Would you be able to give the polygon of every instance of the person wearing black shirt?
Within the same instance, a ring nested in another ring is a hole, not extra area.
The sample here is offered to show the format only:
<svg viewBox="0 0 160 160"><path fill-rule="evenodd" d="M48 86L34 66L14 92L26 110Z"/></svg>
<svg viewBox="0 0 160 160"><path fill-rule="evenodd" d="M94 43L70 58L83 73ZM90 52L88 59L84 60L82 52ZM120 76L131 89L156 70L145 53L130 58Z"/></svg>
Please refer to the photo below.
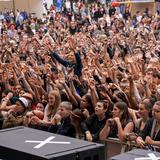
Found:
<svg viewBox="0 0 160 160"><path fill-rule="evenodd" d="M152 109L152 112L153 118L148 120L146 123L146 124L142 132L141 132L139 137L137 137L136 141L138 145L142 148L145 148L146 145L151 145L160 147L160 101L157 101L154 105Z"/></svg>
<svg viewBox="0 0 160 160"><path fill-rule="evenodd" d="M99 101L101 102L97 102L95 109L95 114L92 116L88 118L83 122L81 124L82 130L85 135L86 140L95 142L99 140L99 134L101 130L104 126L106 122L106 118L105 113L107 109L103 102Z"/></svg>
<svg viewBox="0 0 160 160"><path fill-rule="evenodd" d="M74 132L76 132L71 120L71 118L72 104L70 102L64 101L62 102L61 102L60 106L59 106L57 114L55 115L52 121L52 125L48 128L48 131L54 133L67 136L71 137L75 137L76 133Z"/></svg>
<svg viewBox="0 0 160 160"><path fill-rule="evenodd" d="M110 17L115 14L116 10L115 7L110 7L109 10L109 15Z"/></svg>

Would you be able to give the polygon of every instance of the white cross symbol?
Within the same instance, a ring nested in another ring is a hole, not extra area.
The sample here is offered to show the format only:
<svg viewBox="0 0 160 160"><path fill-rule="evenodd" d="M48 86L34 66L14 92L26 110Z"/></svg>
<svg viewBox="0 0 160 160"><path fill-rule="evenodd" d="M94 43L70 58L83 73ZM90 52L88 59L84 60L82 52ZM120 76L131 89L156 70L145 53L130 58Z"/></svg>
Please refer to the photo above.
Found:
<svg viewBox="0 0 160 160"><path fill-rule="evenodd" d="M134 160L160 160L160 157L156 157L155 154L151 153L148 154L149 157L134 158L136 159Z"/></svg>
<svg viewBox="0 0 160 160"><path fill-rule="evenodd" d="M52 140L56 137L54 136L50 136L52 137L49 137L43 141L37 141L27 140L24 142L29 143L40 143L34 147L34 148L38 149L47 144L47 143L50 144L71 144L71 142L62 142L54 141L50 141Z"/></svg>

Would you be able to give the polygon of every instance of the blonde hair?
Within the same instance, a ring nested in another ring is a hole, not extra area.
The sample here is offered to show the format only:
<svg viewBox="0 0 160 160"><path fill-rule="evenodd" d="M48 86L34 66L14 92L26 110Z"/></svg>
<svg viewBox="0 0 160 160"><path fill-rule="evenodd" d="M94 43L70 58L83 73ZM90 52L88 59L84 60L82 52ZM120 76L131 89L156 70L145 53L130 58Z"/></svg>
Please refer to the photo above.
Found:
<svg viewBox="0 0 160 160"><path fill-rule="evenodd" d="M48 115L52 114L52 116L55 115L56 112L58 107L59 107L59 106L61 102L61 97L59 91L60 90L53 90L49 92L49 95L53 95L55 97L54 108L53 107L51 108L49 107Z"/></svg>

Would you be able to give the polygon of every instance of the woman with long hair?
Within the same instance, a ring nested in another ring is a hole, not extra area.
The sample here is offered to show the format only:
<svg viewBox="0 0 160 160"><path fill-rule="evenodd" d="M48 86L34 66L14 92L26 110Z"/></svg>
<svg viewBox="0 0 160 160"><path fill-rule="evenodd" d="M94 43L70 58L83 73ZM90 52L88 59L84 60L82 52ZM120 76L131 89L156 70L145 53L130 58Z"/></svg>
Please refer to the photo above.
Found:
<svg viewBox="0 0 160 160"><path fill-rule="evenodd" d="M138 112L140 117L140 119L139 117L135 123L135 132L138 134L143 130L146 123L149 118L151 118L151 112L153 105L150 100L150 99L147 98L145 99L140 103Z"/></svg>
<svg viewBox="0 0 160 160"><path fill-rule="evenodd" d="M108 137L119 138L120 141L125 141L126 139L126 134L133 132L134 124L130 118L129 112L128 111L128 107L126 103L122 102L117 102L116 104L115 102L112 112L113 118L107 120L105 125L103 129L101 130L100 135L100 140L103 140L107 138Z"/></svg>
<svg viewBox="0 0 160 160"><path fill-rule="evenodd" d="M156 146L158 146L155 148L159 147L158 148L158 152L159 151L160 143L160 101L156 101L152 109L152 114L153 118L148 120L145 125L144 129L143 130L138 137L137 136L136 142L141 148L145 148L147 146L145 145L152 146L151 150L152 148L153 150L155 145ZM155 149L156 151L157 149Z"/></svg>
<svg viewBox="0 0 160 160"><path fill-rule="evenodd" d="M59 90L54 90L50 91L50 92L48 96L48 103L46 107L45 106L44 115L44 119L42 120L47 121L48 121L54 116L61 101L60 94L59 95Z"/></svg>
<svg viewBox="0 0 160 160"><path fill-rule="evenodd" d="M48 128L52 123L52 119L56 113L57 111L57 109L61 101L61 99L60 94L58 89L56 89L51 91L50 90L48 97L48 103L45 108L44 112L44 116L43 120L39 119L39 118L34 116L31 120L31 124L36 126L36 128L44 130L48 129Z"/></svg>

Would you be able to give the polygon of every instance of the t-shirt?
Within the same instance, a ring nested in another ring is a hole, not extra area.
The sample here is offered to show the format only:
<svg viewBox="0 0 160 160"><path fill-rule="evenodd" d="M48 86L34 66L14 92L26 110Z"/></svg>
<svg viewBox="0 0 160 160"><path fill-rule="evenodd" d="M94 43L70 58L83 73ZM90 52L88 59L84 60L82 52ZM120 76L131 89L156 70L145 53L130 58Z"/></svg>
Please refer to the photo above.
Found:
<svg viewBox="0 0 160 160"><path fill-rule="evenodd" d="M82 127L83 132L85 132L89 130L91 132L93 139L94 142L99 140L99 134L102 129L104 126L106 122L106 118L102 119L104 120L99 120L97 116L98 115L94 115L90 117L83 122L82 123L81 125Z"/></svg>

